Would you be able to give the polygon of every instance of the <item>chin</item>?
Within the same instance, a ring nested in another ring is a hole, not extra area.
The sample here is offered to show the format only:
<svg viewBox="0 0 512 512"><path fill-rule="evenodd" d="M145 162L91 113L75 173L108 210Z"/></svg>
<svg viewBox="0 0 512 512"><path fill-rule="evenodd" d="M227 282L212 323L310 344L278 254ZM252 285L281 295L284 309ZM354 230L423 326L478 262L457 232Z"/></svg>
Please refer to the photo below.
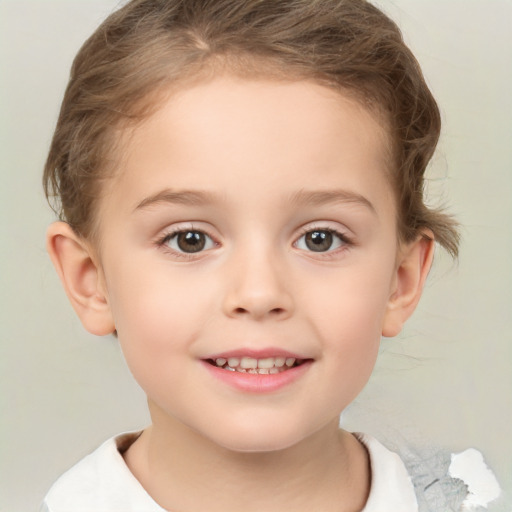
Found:
<svg viewBox="0 0 512 512"><path fill-rule="evenodd" d="M218 436L211 438L215 443L232 452L247 453L264 453L281 451L298 444L309 436L303 432L299 432L294 428L286 429L281 425L272 424L262 429L260 425L253 424L250 429L226 429Z"/></svg>

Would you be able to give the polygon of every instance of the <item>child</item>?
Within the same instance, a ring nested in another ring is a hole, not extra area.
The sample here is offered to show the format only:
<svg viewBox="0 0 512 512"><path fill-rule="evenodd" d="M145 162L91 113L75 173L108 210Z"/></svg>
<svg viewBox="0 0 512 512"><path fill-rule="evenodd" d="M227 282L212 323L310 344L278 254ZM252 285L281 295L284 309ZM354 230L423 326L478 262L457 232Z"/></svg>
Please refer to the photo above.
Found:
<svg viewBox="0 0 512 512"><path fill-rule="evenodd" d="M63 476L47 495L42 510L51 511L281 511L410 512L428 504L418 489L400 458L369 436L339 430L339 415L366 384L376 359L381 336L396 336L417 304L433 258L434 240L456 257L458 238L453 220L423 203L423 176L440 134L440 113L417 64L394 23L372 5L360 0L133 0L109 17L85 44L75 60L45 170L45 192L56 199L60 220L48 229L48 250L69 298L85 328L94 335L116 334L131 372L147 394L152 423L144 432L123 434L107 442ZM446 487L455 511L467 490L455 479Z"/></svg>

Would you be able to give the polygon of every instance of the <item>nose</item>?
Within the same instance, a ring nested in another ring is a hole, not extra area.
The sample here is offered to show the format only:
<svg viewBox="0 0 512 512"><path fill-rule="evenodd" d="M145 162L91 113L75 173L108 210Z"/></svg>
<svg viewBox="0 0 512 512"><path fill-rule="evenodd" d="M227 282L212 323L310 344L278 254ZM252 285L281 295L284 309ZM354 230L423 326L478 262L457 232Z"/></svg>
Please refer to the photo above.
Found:
<svg viewBox="0 0 512 512"><path fill-rule="evenodd" d="M229 267L223 304L224 313L228 316L234 318L245 317L260 320L273 318L279 320L285 319L292 315L294 306L290 286L290 280L287 276L286 266L280 258L271 252L260 251L256 253L247 253L241 254L228 263Z"/></svg>

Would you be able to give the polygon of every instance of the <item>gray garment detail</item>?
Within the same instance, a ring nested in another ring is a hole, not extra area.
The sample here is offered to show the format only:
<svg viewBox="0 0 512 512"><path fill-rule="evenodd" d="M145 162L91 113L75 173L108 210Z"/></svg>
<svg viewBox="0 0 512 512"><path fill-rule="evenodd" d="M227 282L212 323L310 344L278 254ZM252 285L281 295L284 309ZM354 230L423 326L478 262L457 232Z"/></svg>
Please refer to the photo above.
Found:
<svg viewBox="0 0 512 512"><path fill-rule="evenodd" d="M411 478L416 494L419 512L463 512L462 504L468 495L467 485L460 479L452 478L449 474L449 467L451 463L451 453L438 447L433 446L421 437L412 432L403 432L397 429L388 428L386 434L381 436L381 442L389 449L397 453L402 460ZM475 509L471 512L480 512Z"/></svg>
<svg viewBox="0 0 512 512"><path fill-rule="evenodd" d="M413 429L395 429L387 425L379 431L370 433L378 437L383 445L400 456L412 480L418 504L418 512L481 512L512 512L509 495L503 491L497 500L491 502L485 507L472 505L470 509L462 504L469 494L468 487L464 481L450 476L449 471L452 453L445 448L440 448Z"/></svg>
<svg viewBox="0 0 512 512"><path fill-rule="evenodd" d="M417 499L419 512L462 512L470 510L474 512L511 512L511 508L504 503L506 499L503 493L500 498L490 503L485 507L473 506L469 509L461 506L469 493L467 485L462 480L449 476L449 467L451 463L451 454L446 450L434 447L417 447L403 440L399 445L392 443L393 449L402 459L411 477L414 486ZM389 447L390 443L385 443Z"/></svg>
<svg viewBox="0 0 512 512"><path fill-rule="evenodd" d="M462 504L468 494L468 488L462 480L453 478L447 473L452 459L449 453L429 448L419 450L406 445L398 447L398 452L404 463L412 479L418 502L419 512L461 512Z"/></svg>

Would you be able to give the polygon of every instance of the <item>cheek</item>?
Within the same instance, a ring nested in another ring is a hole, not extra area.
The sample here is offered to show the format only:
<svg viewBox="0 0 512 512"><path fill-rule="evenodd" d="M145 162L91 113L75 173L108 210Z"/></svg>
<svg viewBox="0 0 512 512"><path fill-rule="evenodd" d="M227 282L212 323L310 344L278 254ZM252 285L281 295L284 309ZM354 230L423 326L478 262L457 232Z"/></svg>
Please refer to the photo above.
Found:
<svg viewBox="0 0 512 512"><path fill-rule="evenodd" d="M125 357L134 375L139 371L151 371L166 363L172 362L174 354L188 351L198 336L202 324L205 320L205 314L208 310L207 297L198 293L198 288L192 283L183 283L171 275L168 268L161 269L153 264L152 268L141 273L132 268L128 269L120 268L110 283L111 295L111 306L121 346Z"/></svg>
<svg viewBox="0 0 512 512"><path fill-rule="evenodd" d="M341 335L365 339L372 333L380 337L381 326L388 305L388 301L391 291L392 274L379 271L377 262L374 268L370 265L359 268L342 269L337 276L332 276L324 281L324 286L316 288L310 296L310 304L315 310L313 317L319 319L318 324L327 330L332 329L334 335L336 331Z"/></svg>
<svg viewBox="0 0 512 512"><path fill-rule="evenodd" d="M381 337L383 320L386 312L390 287L390 276L369 271L358 271L352 268L347 276L342 276L311 298L310 318L318 332L318 337L324 345L324 349L329 353L334 378L341 378L345 383L353 381L355 390L363 387L370 375L376 360Z"/></svg>

